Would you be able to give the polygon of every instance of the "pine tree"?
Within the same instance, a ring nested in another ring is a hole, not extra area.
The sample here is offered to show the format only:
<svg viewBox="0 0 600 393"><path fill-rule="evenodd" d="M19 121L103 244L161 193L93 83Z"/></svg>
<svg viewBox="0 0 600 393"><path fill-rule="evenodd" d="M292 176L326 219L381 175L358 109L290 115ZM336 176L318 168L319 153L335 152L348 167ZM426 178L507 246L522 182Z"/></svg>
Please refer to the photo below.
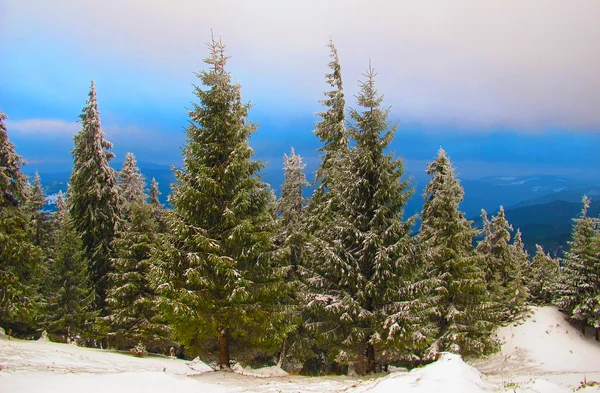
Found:
<svg viewBox="0 0 600 393"><path fill-rule="evenodd" d="M320 101L327 109L317 114L323 119L317 123L317 127L314 132L320 139L323 146L317 150L324 152L321 163L316 175L314 184L318 184L314 197L312 198L318 200L324 196L330 187L332 173L338 168L341 158L348 149L349 141L345 125L345 99L343 89L341 70L337 49L331 40L328 45L331 51L331 60L329 64L331 72L326 75L326 81L334 89L324 93L327 98Z"/></svg>
<svg viewBox="0 0 600 393"><path fill-rule="evenodd" d="M431 349L435 353L442 351L449 351L466 355L481 355L493 349L491 334L494 319L491 305L488 299L486 286L481 268L485 265L482 257L475 252L472 241L477 231L458 208L464 197L464 191L454 173L450 160L444 150L440 148L437 158L427 166L427 175L433 175L424 192L425 201L422 216L421 228L417 238L419 245L419 251L425 267L425 278L432 281L433 295L428 302L432 308L431 312L436 329L435 335L437 339Z"/></svg>
<svg viewBox="0 0 600 393"><path fill-rule="evenodd" d="M527 285L527 277L529 260L529 256L525 250L520 230L518 228L513 239L513 244L510 245L511 257L509 260L509 279L506 285L507 289L507 296L508 308L514 317L525 310L525 303L529 296Z"/></svg>
<svg viewBox="0 0 600 393"><path fill-rule="evenodd" d="M159 183L153 178L152 178L150 194L150 201L149 203L152 210L152 215L154 219L158 225L157 229L158 233L164 233L167 229L167 225L165 221L165 216L164 207L160 201L158 197L162 194L159 190Z"/></svg>
<svg viewBox="0 0 600 393"><path fill-rule="evenodd" d="M113 259L113 272L109 274L109 288L107 294L107 304L108 314L104 319L108 326L110 335L116 337L116 345L122 348L130 348L141 342L147 347L156 349L167 341L169 330L163 322L156 307L156 293L151 287L148 279L151 265L150 260L151 250L157 246L158 239L157 234L158 223L153 219L151 206L147 204L142 196L130 203L128 209L130 213L129 219L113 243L117 257Z"/></svg>
<svg viewBox="0 0 600 393"><path fill-rule="evenodd" d="M583 207L579 217L575 218L569 252L565 253L564 265L557 291L557 305L569 318L581 322L583 329L590 318L594 319L593 299L597 296L600 286L597 285L599 273L596 269L598 264L598 251L595 240L598 235L597 224L593 218L586 215L590 205L590 201L585 195L582 201Z"/></svg>
<svg viewBox="0 0 600 393"><path fill-rule="evenodd" d="M68 210L68 204L64 200L60 191L56 203L57 210L55 218L58 228L54 239L53 260L49 267L48 274L49 282L46 291L47 300L45 313L48 332L62 335L67 342L79 336L84 336L89 332L89 328L96 315L93 309L93 303L94 295L89 281L86 262L83 251L83 244L76 231Z"/></svg>
<svg viewBox="0 0 600 393"><path fill-rule="evenodd" d="M110 271L110 263L111 243L114 238L119 218L118 210L120 205L116 185L117 175L108 163L114 156L108 149L112 147L111 143L104 139L104 134L101 129L94 81L92 82L87 104L80 116L82 129L74 138L75 146L73 150L74 166L70 181L70 214L77 232L83 242L84 255L89 264L88 270L95 294L95 304L98 309L102 309L105 303L107 283L106 276Z"/></svg>
<svg viewBox="0 0 600 393"><path fill-rule="evenodd" d="M13 330L17 331L31 326L33 315L34 298L37 290L37 270L42 260L42 251L32 243L30 236L29 215L25 207L27 192L26 178L21 171L21 167L24 163L23 159L15 152L13 143L9 140L6 126L4 122L7 116L0 112L0 325L6 328L14 326Z"/></svg>
<svg viewBox="0 0 600 393"><path fill-rule="evenodd" d="M145 185L145 181L143 176L137 166L137 162L133 153L127 152L121 171L119 173L119 178L118 189L124 204L135 203L145 200L146 196L144 191Z"/></svg>
<svg viewBox="0 0 600 393"><path fill-rule="evenodd" d="M273 195L268 186L260 180L259 173L263 163L252 160L248 139L257 128L246 120L249 105L241 103L241 86L231 83L231 77L225 68L227 60L223 43L214 39L209 43L210 55L205 61L211 68L197 74L205 88L197 87L194 92L200 101L189 111L190 123L187 129L187 141L184 151L184 169L174 171L178 182L172 185L170 202L174 209L168 218L169 228L165 246L154 258L153 279L164 299L163 304L175 329L176 338L190 349L198 348L207 339L218 338L219 366L227 368L230 364L230 346L239 357L242 350L249 350L253 345L276 350L284 337L279 330L284 318L273 311L283 283L281 274L266 253L272 251L274 223L272 212L269 208L273 201Z"/></svg>
<svg viewBox="0 0 600 393"><path fill-rule="evenodd" d="M46 241L48 236L47 235L49 230L48 225L48 214L42 210L46 203L43 188L41 184L41 179L38 173L36 171L33 185L31 185L27 202L27 209L31 217L31 225L33 242L37 246L47 248L48 246Z"/></svg>
<svg viewBox="0 0 600 393"><path fill-rule="evenodd" d="M381 109L382 99L374 88L374 71L370 68L365 75L367 79L362 85L357 104L363 111L351 110L351 117L355 124L350 129L350 135L357 144L345 157L340 167L346 180L333 185L331 191L339 196L340 209L334 209L330 235L322 254L311 255L311 269L316 275L310 279L313 295L309 306L314 313L307 325L317 330L330 344L331 350L338 360L347 363L362 359L365 373L375 371L377 362L382 363L411 354L413 349L423 344L418 335L420 318L418 300L413 296L419 289L411 283L412 246L409 234L410 222L402 222L402 210L410 193L407 181L402 181L403 167L402 161L385 152L393 138L396 128L387 121L389 110Z"/></svg>
<svg viewBox="0 0 600 393"><path fill-rule="evenodd" d="M296 154L293 147L290 155L284 154L284 166L285 179L281 189L281 197L277 202L277 210L276 233L275 240L278 250L279 257L289 269L285 280L295 289L289 301L292 308L289 318L290 322L288 337L284 341L280 355L280 366L288 356L304 360L303 356L307 354L314 343L306 337L301 328L303 320L302 313L302 305L306 296L304 287L301 282L305 263L305 244L307 236L305 230L305 216L306 200L303 196L303 187L309 186L303 171L306 165L302 161L302 157Z"/></svg>
<svg viewBox="0 0 600 393"><path fill-rule="evenodd" d="M296 269L300 263L303 240L303 228L302 217L305 206L305 199L302 193L303 187L308 186L303 170L306 165L302 163L302 159L292 148L290 156L284 155L284 164L285 180L282 186L281 193L281 198L277 201L278 221L278 240L281 246L289 256L289 265Z"/></svg>
<svg viewBox="0 0 600 393"><path fill-rule="evenodd" d="M536 244L536 254L533 259L530 266L530 272L529 293L530 299L533 303L541 306L551 304L554 298L554 294L559 276L559 264L551 258L549 254L546 254L541 246Z"/></svg>
<svg viewBox="0 0 600 393"><path fill-rule="evenodd" d="M512 227L508 222L505 215L504 209L501 205L499 211L490 222L484 209L482 213L485 238L477 245L477 251L485 258L486 266L484 271L488 289L492 299L498 307L498 320L508 320L514 318L522 311L527 295L527 290L525 284L524 268L527 258L520 240L516 244L510 244Z"/></svg>
<svg viewBox="0 0 600 393"><path fill-rule="evenodd" d="M154 179L156 178L152 178L150 196L150 203L153 207L162 209L162 205L159 200L159 196L162 194L159 190L159 183Z"/></svg>

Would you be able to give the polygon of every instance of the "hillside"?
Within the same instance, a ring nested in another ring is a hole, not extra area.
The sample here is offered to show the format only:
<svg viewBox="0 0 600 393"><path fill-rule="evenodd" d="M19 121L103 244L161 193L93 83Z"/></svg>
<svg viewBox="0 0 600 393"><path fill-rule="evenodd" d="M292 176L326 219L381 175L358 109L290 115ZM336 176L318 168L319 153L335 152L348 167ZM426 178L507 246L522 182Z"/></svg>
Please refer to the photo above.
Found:
<svg viewBox="0 0 600 393"><path fill-rule="evenodd" d="M43 340L34 341L10 340L0 333L0 392L30 393L43 391L47 393L78 393L82 391L93 393L169 392L174 391L182 393L201 391L205 393L240 392L337 392L360 393L408 392L413 393L438 392L443 385L444 392L476 393L505 391L523 393L528 392L563 393L572 392L585 378L589 381L600 380L600 344L594 341L591 334L584 338L577 329L569 325L555 307L533 308L531 315L521 322L500 328L496 333L502 344L501 352L486 358L466 363L457 355L446 353L436 362L409 372L398 369L388 375L380 375L369 378L355 378L343 376L315 377L292 376L280 371L273 376L273 368L256 370L237 368L235 372L214 372L205 364L198 360L191 362L159 356L136 358L126 353L106 350L83 348L72 345L53 343ZM585 391L599 391L588 387Z"/></svg>

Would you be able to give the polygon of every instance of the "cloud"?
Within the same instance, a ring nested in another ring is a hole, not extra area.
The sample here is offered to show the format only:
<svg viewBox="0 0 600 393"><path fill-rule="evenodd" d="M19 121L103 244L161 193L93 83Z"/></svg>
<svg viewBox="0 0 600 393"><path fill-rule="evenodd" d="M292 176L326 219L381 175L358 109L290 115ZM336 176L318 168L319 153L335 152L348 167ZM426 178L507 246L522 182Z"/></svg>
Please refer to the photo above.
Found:
<svg viewBox="0 0 600 393"><path fill-rule="evenodd" d="M578 130L600 130L600 45L599 2L595 0L478 1L474 0L434 1L335 0L271 1L235 1L201 2L193 0L166 1L118 0L74 2L69 0L6 0L0 21L4 27L0 45L8 45L10 41L25 45L59 45L78 55L79 60L99 69L110 65L115 74L145 72L160 76L162 85L180 86L195 71L201 69L211 28L228 43L232 71L244 86L244 97L267 109L312 105L318 111L316 102L327 87L324 82L328 52L325 45L331 36L339 48L349 103L353 105L356 83L371 58L378 73L377 84L396 117L416 122L454 124L470 127L508 127L533 129L556 127Z"/></svg>
<svg viewBox="0 0 600 393"><path fill-rule="evenodd" d="M14 132L25 135L34 136L51 136L55 135L60 136L71 136L77 133L80 129L80 125L75 122L70 122L58 119L34 119L12 120L9 119L6 121L9 132Z"/></svg>

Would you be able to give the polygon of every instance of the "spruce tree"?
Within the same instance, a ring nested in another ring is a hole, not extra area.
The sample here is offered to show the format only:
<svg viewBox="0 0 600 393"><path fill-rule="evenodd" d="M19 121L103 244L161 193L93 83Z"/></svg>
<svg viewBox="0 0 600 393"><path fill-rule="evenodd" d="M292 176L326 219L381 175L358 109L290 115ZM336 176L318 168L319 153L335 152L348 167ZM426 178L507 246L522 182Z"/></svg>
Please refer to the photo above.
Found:
<svg viewBox="0 0 600 393"><path fill-rule="evenodd" d="M323 145L317 150L323 152L322 160L314 182L317 186L313 199L319 200L326 194L331 185L333 172L339 167L340 161L345 152L348 150L349 140L346 129L345 108L345 99L343 89L341 70L337 49L331 40L328 45L331 52L331 60L328 65L331 71L326 74L326 82L334 89L324 93L326 99L319 101L326 109L316 114L322 119L317 123L317 127L314 132Z"/></svg>
<svg viewBox="0 0 600 393"><path fill-rule="evenodd" d="M302 161L302 157L296 154L293 147L290 155L284 154L284 168L285 179L281 189L281 196L276 205L277 209L276 232L275 240L277 248L278 258L282 259L282 264L288 267L288 272L285 280L295 289L289 301L291 306L289 333L283 344L280 356L280 365L289 357L305 360L304 356L309 357L310 348L314 343L306 337L301 327L303 321L302 310L306 294L302 281L305 264L305 246L307 235L305 231L305 216L306 200L303 196L303 187L309 186L303 171L306 165Z"/></svg>
<svg viewBox="0 0 600 393"><path fill-rule="evenodd" d="M154 218L158 225L157 230L160 233L164 233L167 228L164 215L165 215L164 207L162 203L160 202L159 197L161 193L159 189L159 183L153 178L152 178L150 194L150 199L149 203L152 210L153 219Z"/></svg>
<svg viewBox="0 0 600 393"><path fill-rule="evenodd" d="M82 129L74 138L75 146L72 152L74 160L74 166L70 181L70 213L76 230L83 242L84 257L89 263L88 270L95 294L95 304L98 309L102 309L105 303L107 283L106 276L110 271L110 265L111 243L115 236L116 229L119 219L119 200L116 186L117 174L107 163L115 156L109 150L113 145L105 139L101 127L94 81L92 81L87 104L80 116Z"/></svg>
<svg viewBox="0 0 600 393"><path fill-rule="evenodd" d="M152 208L144 200L143 196L128 204L129 218L113 243L117 257L112 260L113 265L112 272L108 274L109 288L107 294L107 315L104 319L107 324L110 335L114 337L113 344L121 348L130 348L141 342L147 347L156 350L167 341L169 332L156 307L156 293L149 283L150 263L151 250L156 247L158 241L157 232L158 224L152 216Z"/></svg>
<svg viewBox="0 0 600 393"><path fill-rule="evenodd" d="M159 190L159 183L154 179L156 178L152 178L150 196L150 203L153 207L162 209L162 205L159 200L159 196L162 194Z"/></svg>
<svg viewBox="0 0 600 393"><path fill-rule="evenodd" d="M364 372L375 372L376 362L380 364L412 354L413 349L423 344L422 335L418 334L421 315L416 295L418 288L412 284L414 265L412 245L409 235L410 222L402 221L403 208L410 193L407 181L402 181L403 163L385 151L393 138L396 128L387 121L389 111L381 108L382 97L378 95L374 85L375 72L370 67L357 99L360 110L351 110L351 117L354 122L350 129L350 135L357 145L345 156L340 166L345 181L333 185L330 192L337 193L340 208L334 210L330 236L321 254L311 255L311 270L316 274L308 281L312 287L312 298L309 306L313 312L308 324L322 335L329 343L332 353L338 361L346 363L359 361Z"/></svg>
<svg viewBox="0 0 600 393"><path fill-rule="evenodd" d="M302 193L304 187L309 185L306 180L303 170L306 165L302 163L302 159L292 148L290 156L284 154L284 165L285 179L281 189L281 197L277 202L277 209L278 215L277 226L278 232L277 236L280 246L288 256L289 264L293 269L297 269L301 261L301 251L303 242L303 213L305 206L305 199Z"/></svg>
<svg viewBox="0 0 600 393"><path fill-rule="evenodd" d="M53 260L48 269L48 276L49 282L46 291L46 309L45 309L47 328L49 332L63 336L66 341L72 340L79 336L84 336L90 332L90 327L96 315L93 304L94 295L89 280L86 261L84 255L82 242L76 231L68 210L68 203L64 200L60 191L56 203L57 210L55 218L58 227L53 246Z"/></svg>
<svg viewBox="0 0 600 393"><path fill-rule="evenodd" d="M30 327L33 319L34 300L37 291L36 272L42 260L42 251L31 242L29 216L26 206L27 180L20 170L25 161L15 152L14 145L9 140L6 126L4 122L7 116L0 112L0 326L11 328L16 332Z"/></svg>
<svg viewBox="0 0 600 393"><path fill-rule="evenodd" d="M170 202L174 209L168 218L169 229L164 246L154 259L153 280L163 297L163 305L175 329L176 338L192 351L198 349L206 339L218 339L219 356L218 365L222 368L230 367L230 348L236 357L242 355L242 350L250 350L254 345L264 349L277 349L283 338L280 330L284 317L274 312L279 291L283 285L281 272L273 264L273 259L268 257L273 245L274 218L269 207L274 200L269 186L261 181L259 173L264 164L251 158L253 154L247 140L257 127L246 120L249 104L241 103L241 86L232 83L230 74L226 70L225 44L214 39L209 43L210 55L205 61L210 69L197 74L204 88L196 87L194 92L199 100L189 112L190 123L187 129L187 142L183 151L184 169L174 171L178 182L172 185Z"/></svg>
<svg viewBox="0 0 600 393"><path fill-rule="evenodd" d="M480 355L490 351L493 347L491 336L494 318L491 305L488 299L482 268L484 264L483 258L475 251L472 241L477 231L458 208L464 197L464 191L455 175L449 158L441 147L437 158L428 165L427 174L433 176L424 191L425 201L421 218L422 224L418 235L419 253L425 267L425 280L430 280L433 291L428 302L432 308L431 312L436 331L434 333L437 338L431 348L432 352L449 351L466 355Z"/></svg>
<svg viewBox="0 0 600 393"><path fill-rule="evenodd" d="M501 205L498 213L489 220L484 209L482 213L485 238L477 245L477 250L485 259L486 263L484 273L491 298L496 304L498 308L497 319L502 320L509 320L516 317L523 309L527 294L524 269L527 258L520 240L516 245L510 243L513 229L506 219L504 209Z"/></svg>
<svg viewBox="0 0 600 393"><path fill-rule="evenodd" d="M146 196L144 191L145 185L145 181L143 176L137 166L137 162L133 153L127 152L121 171L119 173L118 189L124 204L133 203L137 203L145 200Z"/></svg>
<svg viewBox="0 0 600 393"><path fill-rule="evenodd" d="M48 226L48 214L42 211L46 203L43 188L41 184L41 179L37 171L34 177L34 183L30 186L28 199L26 208L31 216L31 222L32 238L35 245L40 247L47 248L48 246L47 241L49 229Z"/></svg>
<svg viewBox="0 0 600 393"><path fill-rule="evenodd" d="M572 238L569 243L570 249L565 255L564 264L557 292L557 305L569 318L580 322L583 329L590 319L594 319L594 302L589 300L596 298L600 288L597 268L599 260L596 239L598 235L596 220L586 214L591 201L584 195L582 202L583 206L580 216L574 219Z"/></svg>
<svg viewBox="0 0 600 393"><path fill-rule="evenodd" d="M536 253L530 265L530 272L529 293L530 299L533 303L541 306L551 304L554 298L554 295L559 277L559 264L543 251L542 246L536 244Z"/></svg>

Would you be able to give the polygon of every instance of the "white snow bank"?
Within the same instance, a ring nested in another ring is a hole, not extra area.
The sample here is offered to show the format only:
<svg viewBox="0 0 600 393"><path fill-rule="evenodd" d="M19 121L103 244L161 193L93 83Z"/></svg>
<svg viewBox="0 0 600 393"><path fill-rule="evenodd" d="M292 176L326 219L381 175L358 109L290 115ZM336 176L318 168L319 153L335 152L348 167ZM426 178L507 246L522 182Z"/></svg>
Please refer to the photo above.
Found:
<svg viewBox="0 0 600 393"><path fill-rule="evenodd" d="M226 388L216 385L209 385L193 379L164 372L122 372L124 373L96 374L81 373L75 374L38 374L34 376L29 374L14 374L2 373L0 377L0 391L7 392L31 393L35 392L54 393L70 393L83 392L90 393L125 392L129 393L140 392L160 392L164 393L171 392L185 393L189 392L216 393L228 392Z"/></svg>
<svg viewBox="0 0 600 393"><path fill-rule="evenodd" d="M382 393L397 392L426 393L442 391L445 393L478 393L496 391L498 387L482 379L482 374L475 368L465 363L459 355L448 353L443 353L438 361L421 368L413 369L408 373L392 374L377 381L372 385L358 388L356 392Z"/></svg>
<svg viewBox="0 0 600 393"><path fill-rule="evenodd" d="M2 338L0 342L0 365L3 369L2 375L20 373L105 373L128 372L165 372L177 375L195 375L212 370L209 366L200 361L192 362L194 367L189 367L187 361L160 356L152 355L142 358L135 357L130 354L113 351L79 347L75 345L48 342L44 340L33 341L9 340Z"/></svg>
<svg viewBox="0 0 600 393"><path fill-rule="evenodd" d="M513 324L499 329L497 333L499 339L503 342L501 355L508 360L525 360L528 365L545 371L562 372L600 372L600 343L596 342L593 337L589 336L584 338L580 331L565 320L563 314L555 307L532 308L532 315L521 324L516 326Z"/></svg>

